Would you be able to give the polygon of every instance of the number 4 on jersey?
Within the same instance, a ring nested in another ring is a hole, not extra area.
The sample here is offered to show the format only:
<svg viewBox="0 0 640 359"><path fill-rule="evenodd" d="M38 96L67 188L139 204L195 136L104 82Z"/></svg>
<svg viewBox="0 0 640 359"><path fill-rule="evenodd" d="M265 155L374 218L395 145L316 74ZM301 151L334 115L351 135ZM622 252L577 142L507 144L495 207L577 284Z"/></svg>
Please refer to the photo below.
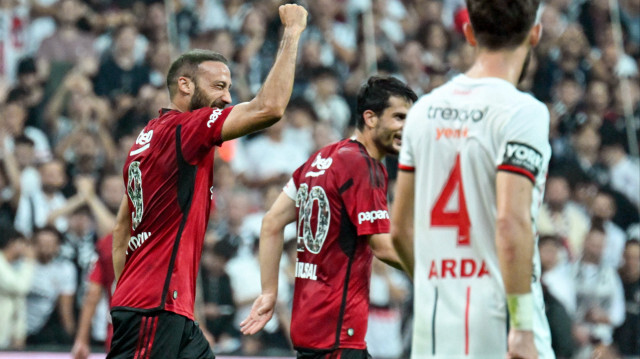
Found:
<svg viewBox="0 0 640 359"><path fill-rule="evenodd" d="M454 166L441 193L431 211L431 226L438 227L458 227L458 235L457 244L460 246L466 246L470 245L470 238L469 234L471 225L466 206L466 202L462 182L460 163L460 155L457 154ZM450 201L457 188L458 196L458 207L456 211L446 210L447 205Z"/></svg>

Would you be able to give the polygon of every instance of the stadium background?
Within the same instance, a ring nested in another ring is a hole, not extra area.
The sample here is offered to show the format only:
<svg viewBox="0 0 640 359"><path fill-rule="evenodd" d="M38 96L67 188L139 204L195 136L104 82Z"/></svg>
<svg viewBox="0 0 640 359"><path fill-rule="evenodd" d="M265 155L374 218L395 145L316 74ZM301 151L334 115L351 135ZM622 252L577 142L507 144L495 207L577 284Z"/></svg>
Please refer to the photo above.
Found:
<svg viewBox="0 0 640 359"><path fill-rule="evenodd" d="M25 307L0 323L0 327L16 329L35 316L47 316L61 295L71 299L77 319L98 239L109 233L123 190L120 178L125 155L144 124L169 103L164 78L173 57L190 48L214 49L230 59L234 104L253 98L269 70L278 47L280 23L276 13L280 0L249 1L235 0L0 0L0 223L4 229L11 226L30 237L37 226L53 225L64 235L63 244L51 265L57 269L32 278ZM282 121L261 133L225 144L217 153L214 197L216 209L211 217L207 233L198 310L205 325L217 338L216 352L225 355L293 355L288 348L288 315L295 250L294 230L287 233L287 254L283 256L278 316L260 336L240 337L235 317L243 319L260 290L255 245L262 216L294 169L319 147L352 134L356 93L361 83L372 73L391 74L407 82L421 96L471 66L474 50L464 42L460 28L465 21L464 0L310 0L302 3L309 11L309 25L303 35L292 101ZM562 356L616 358L634 340L638 343L638 296L627 301L626 325L636 324L635 330L610 336L626 303L610 289L580 285L580 259L589 228L602 228L606 238L600 268L618 269L623 279L630 277L622 256L626 241L640 238L638 211L640 204L640 172L637 141L640 125L639 57L640 53L640 2L632 0L545 0L540 18L544 28L542 40L534 52L527 77L519 86L547 104L551 115L550 140L553 150L547 193L540 218L540 234L545 236L544 269L551 319L561 338L557 351ZM401 273L375 262L372 280L369 347L375 358L406 358L410 341L411 285ZM28 341L40 344L1 343L5 350L69 352L73 340L58 319L58 337L38 335ZM92 332L94 348L98 351L105 334L106 303L100 304ZM616 323L594 331L594 316L585 307L598 300L612 305L602 309L607 320ZM74 272L41 296L39 281L69 268ZM386 160L392 190L396 164L392 158ZM13 297L0 289L0 313ZM8 352L0 352L0 357L14 357Z"/></svg>

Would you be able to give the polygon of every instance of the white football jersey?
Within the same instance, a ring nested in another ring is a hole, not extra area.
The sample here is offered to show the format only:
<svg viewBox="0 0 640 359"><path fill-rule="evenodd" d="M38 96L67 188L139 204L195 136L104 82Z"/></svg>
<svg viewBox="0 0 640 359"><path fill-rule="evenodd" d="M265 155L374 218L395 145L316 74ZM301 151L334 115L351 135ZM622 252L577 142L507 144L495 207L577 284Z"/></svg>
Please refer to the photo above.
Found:
<svg viewBox="0 0 640 359"><path fill-rule="evenodd" d="M495 244L496 196L495 182L497 171L507 171L527 177L534 184L531 211L535 231L535 219L542 200L551 149L548 142L549 114L546 106L529 95L519 91L509 82L496 78L473 79L459 74L447 83L419 99L410 110L405 124L399 170L415 171L415 203L414 232L415 266L414 333L412 358L484 358L488 359L503 358L507 350L508 316L505 293ZM535 299L534 330L541 359L554 358L539 280L540 267L537 246L533 261L532 289Z"/></svg>

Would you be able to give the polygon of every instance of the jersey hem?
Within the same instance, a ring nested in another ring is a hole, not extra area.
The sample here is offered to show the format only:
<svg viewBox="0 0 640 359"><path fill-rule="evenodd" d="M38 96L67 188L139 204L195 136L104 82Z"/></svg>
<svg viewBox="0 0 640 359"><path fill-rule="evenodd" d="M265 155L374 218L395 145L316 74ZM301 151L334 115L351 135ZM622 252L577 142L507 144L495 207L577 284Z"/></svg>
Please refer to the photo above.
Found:
<svg viewBox="0 0 640 359"><path fill-rule="evenodd" d="M124 311L140 313L146 314L155 313L166 312L171 313L182 316L189 319L193 321L195 320L193 316L187 315L184 313L171 310L163 309L159 307L151 308L139 308L123 306L116 306L111 308L110 312L119 311Z"/></svg>
<svg viewBox="0 0 640 359"><path fill-rule="evenodd" d="M312 348L293 345L294 350L299 351L316 351L321 353L324 352L329 352L342 349L353 349L362 350L367 349L367 348L366 344L356 345L357 344L352 345L348 344L344 345L340 345L336 347L324 348Z"/></svg>

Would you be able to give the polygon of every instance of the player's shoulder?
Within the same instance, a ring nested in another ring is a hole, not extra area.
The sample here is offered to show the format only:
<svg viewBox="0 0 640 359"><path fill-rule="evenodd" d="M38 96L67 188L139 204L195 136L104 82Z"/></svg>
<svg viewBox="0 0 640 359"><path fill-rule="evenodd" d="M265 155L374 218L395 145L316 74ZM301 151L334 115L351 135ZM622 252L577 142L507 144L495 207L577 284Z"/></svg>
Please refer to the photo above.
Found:
<svg viewBox="0 0 640 359"><path fill-rule="evenodd" d="M365 147L359 142L354 138L350 138L338 142L336 147L334 150L334 157L343 164L348 167L358 165L362 162L371 159Z"/></svg>

